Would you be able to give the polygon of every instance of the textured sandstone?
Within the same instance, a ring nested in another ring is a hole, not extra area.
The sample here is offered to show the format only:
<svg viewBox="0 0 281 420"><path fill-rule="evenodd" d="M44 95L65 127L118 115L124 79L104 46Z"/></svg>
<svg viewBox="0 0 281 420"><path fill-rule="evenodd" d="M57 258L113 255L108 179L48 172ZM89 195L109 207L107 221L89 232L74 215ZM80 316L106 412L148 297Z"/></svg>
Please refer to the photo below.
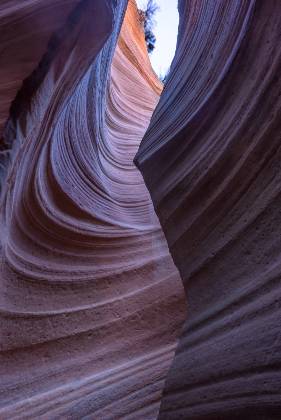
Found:
<svg viewBox="0 0 281 420"><path fill-rule="evenodd" d="M281 309L280 263L281 153L280 143L281 123L281 50L280 45L281 5L279 1L225 0L220 1L192 0L179 0L180 22L177 50L168 81L137 155L136 162L142 171L168 242L171 253L183 280L187 298L188 314L172 366L167 379L161 405L159 419L258 420L280 419L281 407L281 348L280 329Z"/></svg>
<svg viewBox="0 0 281 420"><path fill-rule="evenodd" d="M0 362L0 419L74 418L115 419L123 417L135 419L156 418L165 377L174 353L175 343L184 315L184 302L181 282L170 255L142 177L133 164L133 158L146 129L162 88L150 66L135 4L131 0L117 46L117 41L127 1L88 0L80 2L49 1L1 2L1 13L8 17L13 12L23 23L6 34L21 52L19 58L10 53L3 70L7 76L1 94L1 123L5 121L10 103L14 101L3 136L6 152L1 151L2 175L1 215L0 308L1 341ZM26 58L25 49L31 55L27 67L16 73L17 64ZM21 82L34 70L16 95ZM47 47L49 36L59 28ZM9 162L3 158L8 149ZM7 93L7 80L12 82Z"/></svg>
<svg viewBox="0 0 281 420"><path fill-rule="evenodd" d="M281 9L279 0L179 0L180 23L177 50L168 80L148 129L148 124L162 89L150 66L141 29L138 23L135 3L131 1L119 36L127 4L126 0L28 0L24 1L4 0L0 6L0 137L0 176L1 186L0 233L0 419L54 419L58 418L129 419L156 419L164 382L172 359L185 308L180 280L171 259L147 190L132 161L143 137L135 162L142 172L186 291L188 314L172 366L167 375L159 419L256 420L280 419L281 404L280 283L280 212L281 52L280 43Z"/></svg>
<svg viewBox="0 0 281 420"><path fill-rule="evenodd" d="M10 120L5 131L10 133L3 138L4 128L7 122L10 108L15 97L23 82L30 74L38 64L46 50L48 44L51 49L56 37L51 38L51 35L61 27L70 13L75 14L74 8L79 2L79 0L9 0L1 0L0 5L0 88L1 95L0 106L0 178L10 158L9 150L16 135L12 121Z"/></svg>

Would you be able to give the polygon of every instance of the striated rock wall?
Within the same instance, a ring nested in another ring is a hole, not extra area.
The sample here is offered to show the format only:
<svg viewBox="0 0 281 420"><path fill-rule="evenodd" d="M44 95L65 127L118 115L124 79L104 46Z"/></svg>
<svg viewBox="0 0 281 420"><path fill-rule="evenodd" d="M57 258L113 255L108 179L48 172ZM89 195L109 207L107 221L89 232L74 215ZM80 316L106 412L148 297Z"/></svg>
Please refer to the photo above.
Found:
<svg viewBox="0 0 281 420"><path fill-rule="evenodd" d="M281 51L280 44L281 6L279 1L229 0L215 1L179 0L180 22L177 50L167 83L136 158L150 192L174 260L179 270L186 290L188 314L172 366L166 382L159 419L240 419L279 419L281 407L281 342L280 338L281 296L280 276L281 272L280 216L281 198L280 143L281 121Z"/></svg>
<svg viewBox="0 0 281 420"><path fill-rule="evenodd" d="M2 0L0 6L0 14L1 24L0 28L1 50L0 86L1 92L0 115L0 135L2 135L5 123L9 115L9 110L11 103L16 95L21 86L23 80L30 75L30 74L39 63L42 56L45 52L51 36L54 32L58 31L69 15L79 15L78 6L79 0L39 0L27 0L23 1L11 0Z"/></svg>
<svg viewBox="0 0 281 420"><path fill-rule="evenodd" d="M26 0L22 1L12 0L2 0L0 4L0 38L1 42L0 51L0 90L1 94L0 107L0 180L5 172L5 168L10 159L10 152L11 145L16 137L15 128L12 119L7 122L14 99L21 87L22 83L38 65L48 46L51 51L54 45L63 34L59 30L69 15L73 18L79 14L78 0ZM17 107L13 106L13 114L17 114ZM5 130L6 136L2 137ZM57 34L52 36L53 32Z"/></svg>
<svg viewBox="0 0 281 420"><path fill-rule="evenodd" d="M20 56L9 53L4 69L12 88L7 92L1 87L1 121L5 120L12 100L9 119L3 130L1 158L2 170L0 261L0 419L78 418L113 419L124 417L135 419L156 418L165 377L173 355L185 308L181 282L170 255L142 177L133 164L133 159L159 97L162 86L151 69L141 28L138 22L135 3L131 1L118 39L127 1L84 0L80 2L47 1L2 2L0 11L13 31L7 33L7 46L20 51ZM30 57L25 68L25 48ZM49 36L57 30L47 45Z"/></svg>
<svg viewBox="0 0 281 420"><path fill-rule="evenodd" d="M78 418L113 419L156 419L164 382L171 362L185 309L182 287L141 175L132 162L143 136L135 161L143 175L186 292L188 312L175 357L167 377L159 415L159 419L258 420L279 419L281 407L280 280L280 211L281 51L280 44L281 10L279 0L179 0L180 23L177 49L168 80L150 123L162 86L151 69L134 0L28 0L24 1L6 0L0 4L0 187L0 419Z"/></svg>

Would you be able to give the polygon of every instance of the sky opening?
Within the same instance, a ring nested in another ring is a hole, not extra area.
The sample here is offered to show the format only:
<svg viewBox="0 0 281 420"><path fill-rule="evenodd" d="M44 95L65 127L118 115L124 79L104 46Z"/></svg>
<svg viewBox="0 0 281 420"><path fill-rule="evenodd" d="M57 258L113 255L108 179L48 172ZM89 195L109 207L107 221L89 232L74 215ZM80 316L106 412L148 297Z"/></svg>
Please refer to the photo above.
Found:
<svg viewBox="0 0 281 420"><path fill-rule="evenodd" d="M156 38L155 49L149 54L152 66L157 75L163 79L169 70L171 62L175 54L177 38L179 17L177 8L178 0L156 0L155 2L159 7L154 16L155 24L153 31ZM137 0L138 8L145 9L147 4L147 0Z"/></svg>

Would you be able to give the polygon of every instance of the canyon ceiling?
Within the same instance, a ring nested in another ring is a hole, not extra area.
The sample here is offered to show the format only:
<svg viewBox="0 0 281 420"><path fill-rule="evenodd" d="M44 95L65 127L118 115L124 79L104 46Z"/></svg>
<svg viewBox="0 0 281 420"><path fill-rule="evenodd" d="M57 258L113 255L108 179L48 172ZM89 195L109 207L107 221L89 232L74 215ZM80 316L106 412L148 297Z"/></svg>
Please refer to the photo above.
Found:
<svg viewBox="0 0 281 420"><path fill-rule="evenodd" d="M164 88L152 70L146 49L143 30L134 0L1 0L0 6L0 320L0 419L154 419L261 420L280 419L281 407L281 135L281 48L280 44L281 4L279 0L179 0L179 31L176 53Z"/></svg>

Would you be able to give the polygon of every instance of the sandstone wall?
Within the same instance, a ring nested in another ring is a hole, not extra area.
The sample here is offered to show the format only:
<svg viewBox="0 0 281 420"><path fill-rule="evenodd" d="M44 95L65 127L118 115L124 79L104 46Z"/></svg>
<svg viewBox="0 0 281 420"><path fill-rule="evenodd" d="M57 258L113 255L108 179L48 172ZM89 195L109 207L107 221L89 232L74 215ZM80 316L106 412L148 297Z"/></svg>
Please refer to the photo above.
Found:
<svg viewBox="0 0 281 420"><path fill-rule="evenodd" d="M151 69L135 4L131 1L119 36L127 1L88 1L78 2L25 2L26 9L17 2L6 2L8 20L11 7L27 26L16 26L8 35L13 49L13 39L17 36L21 57L13 56L15 63L7 60L5 70L14 85L5 97L3 119L11 102L10 116L3 133L2 152L0 315L1 334L0 371L0 419L78 418L112 419L125 418L156 419L165 377L173 356L176 342L184 315L184 298L180 279L168 251L166 242L141 175L132 162L163 87ZM32 57L25 69L25 47ZM17 65L21 76L13 72ZM47 48L46 39L53 34ZM44 52L37 67L38 56Z"/></svg>
<svg viewBox="0 0 281 420"><path fill-rule="evenodd" d="M281 348L280 335L281 273L280 236L281 178L280 165L281 99L280 90L281 50L280 45L281 5L279 1L225 0L220 1L192 0L179 0L180 21L178 44L168 81L141 145L136 161L143 174L169 245L172 256L180 272L186 292L188 313L173 363L166 382L159 419L235 419L260 420L279 419L281 406Z"/></svg>

